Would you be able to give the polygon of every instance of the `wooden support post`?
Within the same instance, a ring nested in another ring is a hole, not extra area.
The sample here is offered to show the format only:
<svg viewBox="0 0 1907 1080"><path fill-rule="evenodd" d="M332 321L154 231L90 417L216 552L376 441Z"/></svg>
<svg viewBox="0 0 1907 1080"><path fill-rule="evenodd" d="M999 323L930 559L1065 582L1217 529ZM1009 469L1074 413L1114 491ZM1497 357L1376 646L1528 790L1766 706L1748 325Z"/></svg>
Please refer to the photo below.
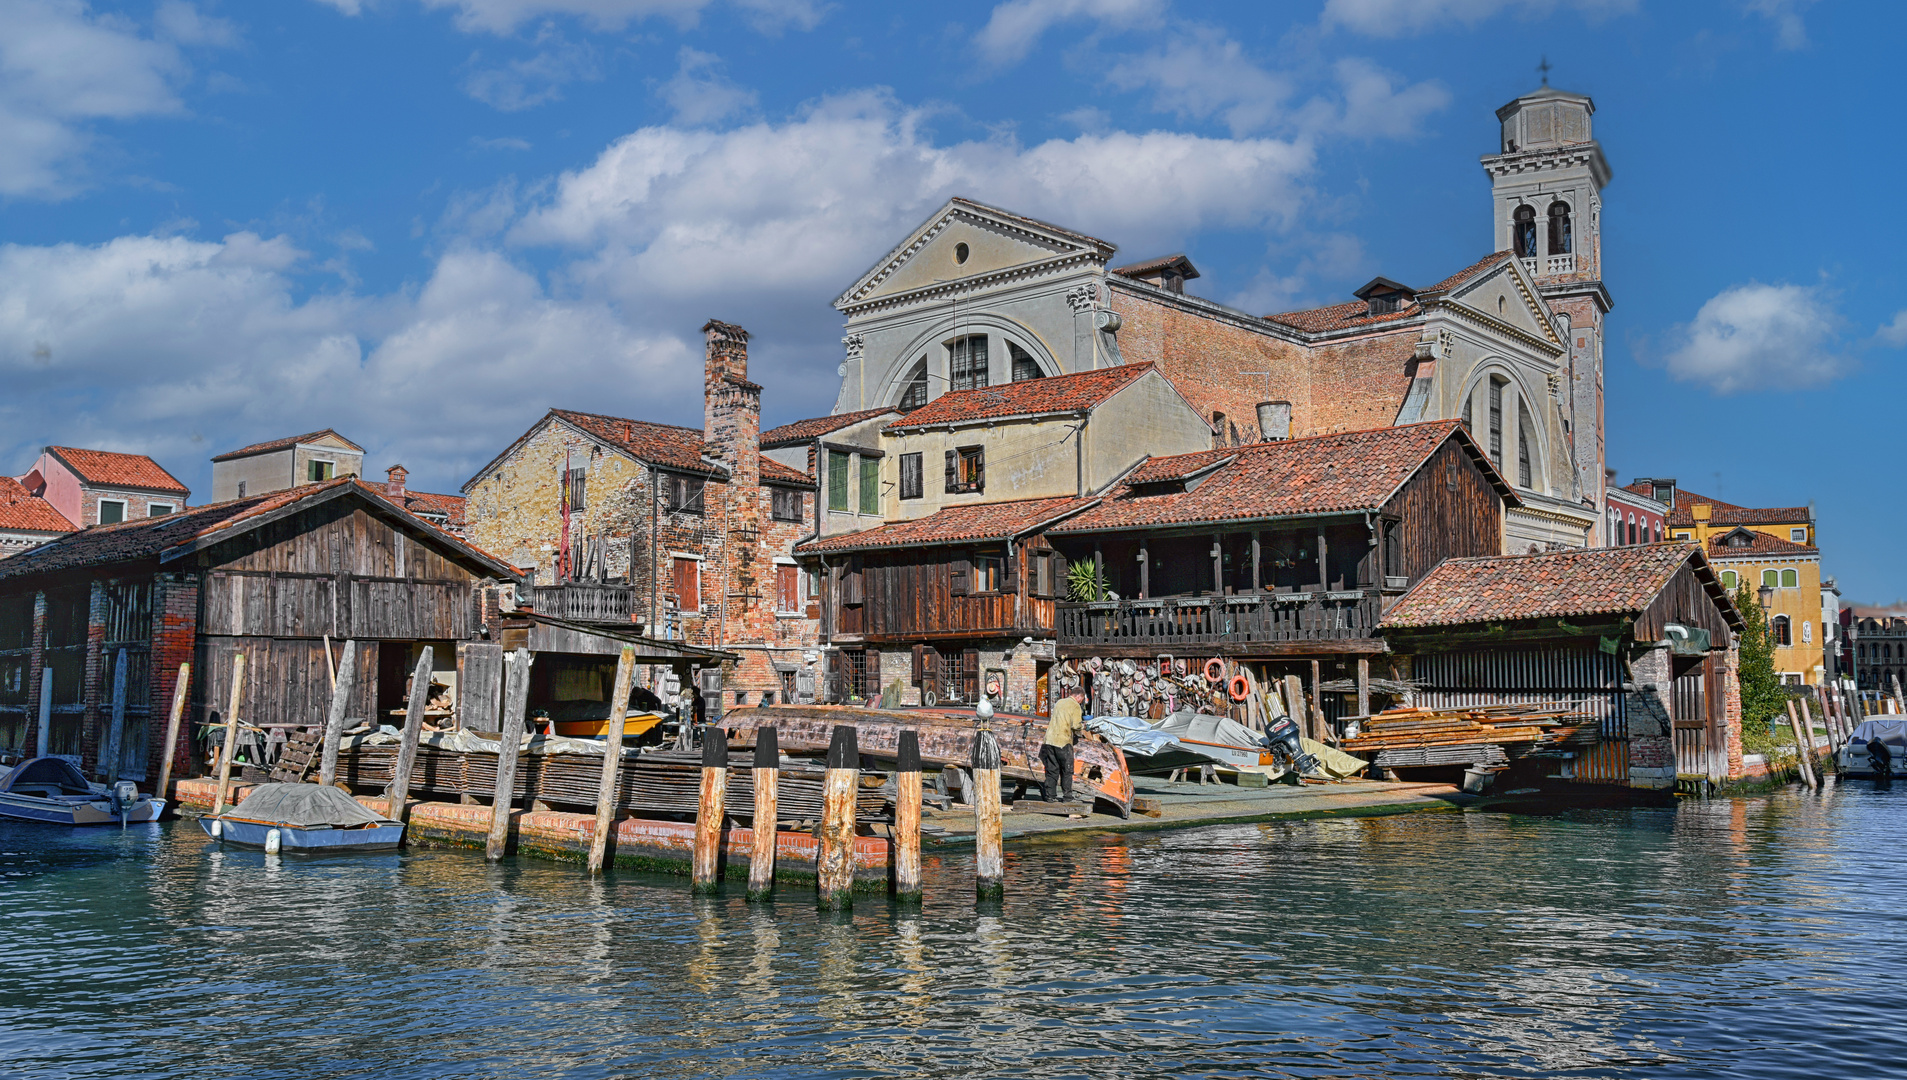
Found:
<svg viewBox="0 0 1907 1080"><path fill-rule="evenodd" d="M169 714L165 737L160 753L160 775L155 794L162 799L167 798L175 748L187 698L191 666L189 662L181 663L175 685L173 699Z"/></svg>
<svg viewBox="0 0 1907 1080"><path fill-rule="evenodd" d="M903 730L898 735L895 814L892 841L895 865L894 896L903 903L918 904L922 899L920 835L922 804L922 780L918 733L913 730Z"/></svg>
<svg viewBox="0 0 1907 1080"><path fill-rule="evenodd" d="M1839 752L1840 743L1831 718L1824 707L1823 714L1823 724L1828 740L1830 756ZM1801 713L1805 729L1812 735L1814 723L1810 704L1807 698L1803 698L1801 702Z"/></svg>
<svg viewBox="0 0 1907 1080"><path fill-rule="evenodd" d="M499 756L490 827L486 843L486 861L500 861L507 853L509 828L527 704L532 656L528 649L520 648L507 658L505 701L499 745Z"/></svg>
<svg viewBox="0 0 1907 1080"><path fill-rule="evenodd" d="M975 734L972 753L974 788L973 800L976 822L976 898L982 901L1004 899L1004 872L1001 795L1001 753L992 731L982 730Z"/></svg>
<svg viewBox="0 0 1907 1080"><path fill-rule="evenodd" d="M1895 713L1907 713L1907 697L1903 696L1902 686L1899 675L1890 675L1894 688Z"/></svg>
<svg viewBox="0 0 1907 1080"><path fill-rule="evenodd" d="M38 715L38 724L36 736L36 756L45 757L50 755L50 727L54 677L54 671L50 665L43 669Z"/></svg>
<svg viewBox="0 0 1907 1080"><path fill-rule="evenodd" d="M1311 738L1310 725L1300 677L1293 675L1286 675L1283 680L1285 700L1288 714L1297 726L1302 737Z"/></svg>
<svg viewBox="0 0 1907 1080"><path fill-rule="evenodd" d="M387 817L400 823L407 821L407 807L418 746L424 721L434 657L432 646L425 646L414 669L405 720L405 727L400 737L400 748L391 785L386 796Z"/></svg>
<svg viewBox="0 0 1907 1080"><path fill-rule="evenodd" d="M823 817L818 830L817 879L817 904L821 910L845 910L851 908L854 871L855 800L859 777L858 733L854 725L835 725L831 738L824 781Z"/></svg>
<svg viewBox="0 0 1907 1080"><path fill-rule="evenodd" d="M1254 530L1251 534L1251 586L1254 593L1262 591L1262 554L1261 535L1259 531Z"/></svg>
<svg viewBox="0 0 1907 1080"><path fill-rule="evenodd" d="M356 641L348 640L343 644L340 656L339 674L332 687L332 695L325 728L319 782L327 786L333 785L337 780L340 741L355 682L356 666Z"/></svg>
<svg viewBox="0 0 1907 1080"><path fill-rule="evenodd" d="M106 784L110 785L116 781L120 773L126 702L126 679L127 650L122 647L115 655L112 696L107 731L103 740L98 772Z"/></svg>
<svg viewBox="0 0 1907 1080"><path fill-rule="evenodd" d="M609 837L616 815L618 796L617 790L628 703L632 690L634 674L634 647L626 644L621 650L616 673L608 725L605 731L605 751L597 795L594 828L587 864L591 873L600 873L605 867Z"/></svg>
<svg viewBox="0 0 1907 1080"><path fill-rule="evenodd" d="M1796 740L1797 756L1802 780L1811 789L1819 788L1812 766L1812 736L1804 732L1791 699L1786 706L1791 728Z"/></svg>
<svg viewBox="0 0 1907 1080"><path fill-rule="evenodd" d="M1327 741L1327 727L1321 705L1321 693L1319 689L1321 678L1321 663L1314 659L1311 663L1311 678L1309 701L1315 740L1321 743Z"/></svg>
<svg viewBox="0 0 1907 1080"><path fill-rule="evenodd" d="M702 771L692 855L692 893L713 894L719 889L720 857L726 830L727 734L725 729L710 725L702 728Z"/></svg>
<svg viewBox="0 0 1907 1080"><path fill-rule="evenodd" d="M1359 716L1369 716L1371 712L1370 673L1370 666L1368 657L1360 656L1357 661L1357 712Z"/></svg>
<svg viewBox="0 0 1907 1080"><path fill-rule="evenodd" d="M232 759L234 753L238 726L238 713L241 701L245 667L245 654L239 653L233 656L232 680L229 706L225 718L225 732L220 760L213 816L221 815L226 808Z"/></svg>
<svg viewBox="0 0 1907 1080"><path fill-rule="evenodd" d="M1223 576L1223 546L1221 533L1213 533L1210 551L1213 573L1213 595L1221 597L1225 595Z"/></svg>
<svg viewBox="0 0 1907 1080"><path fill-rule="evenodd" d="M758 727L753 763L753 783L754 807L751 822L752 840L747 897L748 901L765 901L773 894L778 836L778 785L780 760L777 728L770 723Z"/></svg>
<svg viewBox="0 0 1907 1080"><path fill-rule="evenodd" d="M1149 549L1142 540L1139 547L1137 559L1139 566L1139 599L1149 598Z"/></svg>
<svg viewBox="0 0 1907 1080"><path fill-rule="evenodd" d="M1329 581L1327 557L1327 542L1324 530L1321 526L1317 535L1317 554L1319 575L1319 587L1321 592L1329 592Z"/></svg>
<svg viewBox="0 0 1907 1080"><path fill-rule="evenodd" d="M334 662L330 638L328 634L324 634L323 641L331 688L335 690L337 684L338 674L336 663Z"/></svg>

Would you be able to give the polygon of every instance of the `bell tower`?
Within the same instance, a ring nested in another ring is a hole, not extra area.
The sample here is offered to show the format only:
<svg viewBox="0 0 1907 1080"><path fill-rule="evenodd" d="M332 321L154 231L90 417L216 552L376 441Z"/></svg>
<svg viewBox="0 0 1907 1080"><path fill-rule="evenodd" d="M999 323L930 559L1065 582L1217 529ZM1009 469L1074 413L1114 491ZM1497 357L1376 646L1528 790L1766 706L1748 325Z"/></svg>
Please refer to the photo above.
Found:
<svg viewBox="0 0 1907 1080"><path fill-rule="evenodd" d="M1491 180L1496 250L1513 252L1552 310L1558 332L1568 350L1564 385L1558 389L1559 402L1569 420L1579 494L1603 517L1605 485L1603 366L1604 320L1613 303L1602 281L1600 232L1601 192L1613 175L1592 130L1593 100L1545 85L1502 106L1495 112L1501 126L1499 152L1480 159Z"/></svg>

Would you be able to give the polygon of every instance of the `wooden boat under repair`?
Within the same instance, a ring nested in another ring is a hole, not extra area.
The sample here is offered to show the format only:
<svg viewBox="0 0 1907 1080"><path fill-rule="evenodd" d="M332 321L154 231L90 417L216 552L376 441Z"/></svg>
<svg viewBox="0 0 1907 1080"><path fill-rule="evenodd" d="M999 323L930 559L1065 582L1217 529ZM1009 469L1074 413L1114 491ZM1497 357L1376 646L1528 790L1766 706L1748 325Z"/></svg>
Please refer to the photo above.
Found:
<svg viewBox="0 0 1907 1080"><path fill-rule="evenodd" d="M728 730L731 749L753 747L758 727L774 726L782 753L819 754L827 752L835 725L855 725L860 754L882 761L894 761L900 731L917 731L923 766L935 770L951 766L970 769L974 733L979 730L974 713L930 708L883 710L843 706L772 705L726 711L719 725ZM1121 750L1102 741L1082 741L1076 746L1074 790L1109 804L1121 818L1130 816L1133 794L1131 775ZM1046 718L998 712L987 723L1001 748L1002 777L1039 784L1045 774L1039 757L1047 723Z"/></svg>
<svg viewBox="0 0 1907 1080"><path fill-rule="evenodd" d="M274 853L281 851L313 853L393 850L401 845L406 826L374 813L338 788L314 784L265 784L251 791L240 804L221 815L201 818L200 825L212 839Z"/></svg>
<svg viewBox="0 0 1907 1080"><path fill-rule="evenodd" d="M163 799L139 793L133 782L121 780L110 786L89 781L69 761L54 756L30 759L0 774L0 818L59 825L78 826L139 823L158 820L166 805Z"/></svg>

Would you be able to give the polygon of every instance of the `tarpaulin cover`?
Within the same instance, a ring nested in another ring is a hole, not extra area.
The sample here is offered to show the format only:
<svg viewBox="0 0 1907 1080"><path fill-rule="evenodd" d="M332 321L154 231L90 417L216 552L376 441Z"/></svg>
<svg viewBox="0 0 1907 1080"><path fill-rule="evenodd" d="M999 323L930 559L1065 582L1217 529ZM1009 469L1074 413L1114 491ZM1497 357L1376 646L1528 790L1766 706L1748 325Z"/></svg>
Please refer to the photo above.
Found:
<svg viewBox="0 0 1907 1080"><path fill-rule="evenodd" d="M525 734L520 741L520 751L532 754L573 754L602 755L606 744L600 740ZM453 752L497 754L501 740L483 738L469 731L454 730L439 732L422 732L419 737L419 744ZM339 744L344 748L366 745L393 745L401 742L400 731L389 725L383 725L377 732L346 737ZM631 756L625 748L623 756Z"/></svg>
<svg viewBox="0 0 1907 1080"><path fill-rule="evenodd" d="M1167 749L1200 755L1221 764L1257 766L1259 752L1265 745L1263 737L1227 717L1180 711L1158 721L1129 717L1101 716L1086 717L1085 726L1123 751L1146 756L1155 756ZM1215 745L1202 746L1189 744L1185 740Z"/></svg>
<svg viewBox="0 0 1907 1080"><path fill-rule="evenodd" d="M339 827L384 823L388 820L364 807L350 795L335 787L305 783L277 783L263 785L251 791L231 813L235 817L299 828L332 826Z"/></svg>
<svg viewBox="0 0 1907 1080"><path fill-rule="evenodd" d="M1894 720L1868 719L1861 722L1850 736L1849 743L1863 745L1877 738L1897 750L1907 749L1907 720Z"/></svg>

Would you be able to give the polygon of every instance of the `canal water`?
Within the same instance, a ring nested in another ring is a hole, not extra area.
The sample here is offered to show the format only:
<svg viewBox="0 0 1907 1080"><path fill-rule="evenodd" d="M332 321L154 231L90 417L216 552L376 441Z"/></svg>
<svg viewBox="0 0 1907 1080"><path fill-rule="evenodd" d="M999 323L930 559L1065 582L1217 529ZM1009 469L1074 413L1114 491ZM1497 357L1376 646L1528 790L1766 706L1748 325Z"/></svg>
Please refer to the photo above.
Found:
<svg viewBox="0 0 1907 1080"><path fill-rule="evenodd" d="M311 859L215 849L193 824L72 831L0 824L0 1076L387 1078L1160 1076L1391 1077L1840 1077L1901 1075L1907 1064L1907 1009L1900 1000L1907 795L1850 784L1824 792L1538 815L1476 811L1195 829L1012 848L1004 905L975 909L969 857L929 860L926 907L912 914L866 899L850 918L817 915L810 894L792 890L771 906L746 905L737 886L715 900L692 899L683 880L618 872L594 882L574 867L524 860L493 868L461 850Z"/></svg>

